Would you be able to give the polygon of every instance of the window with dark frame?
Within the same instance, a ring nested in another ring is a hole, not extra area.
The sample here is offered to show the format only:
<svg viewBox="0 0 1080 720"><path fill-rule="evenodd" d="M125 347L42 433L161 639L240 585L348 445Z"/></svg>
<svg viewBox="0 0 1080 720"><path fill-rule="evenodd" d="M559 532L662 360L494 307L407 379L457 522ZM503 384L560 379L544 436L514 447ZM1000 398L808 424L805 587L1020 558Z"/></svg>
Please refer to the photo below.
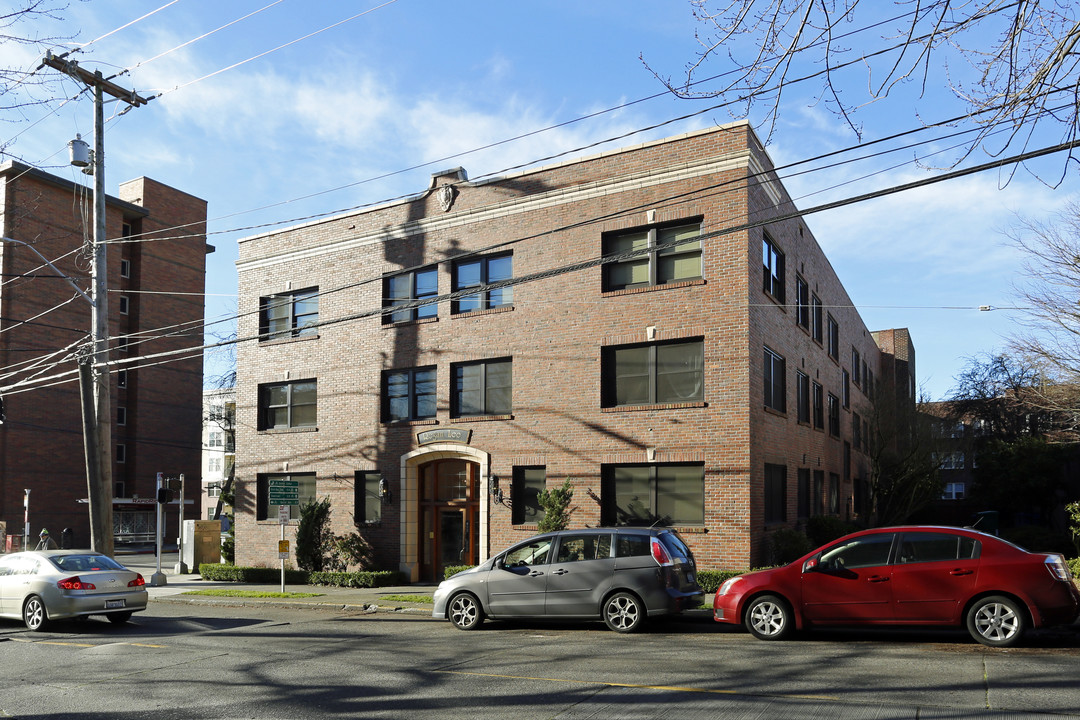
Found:
<svg viewBox="0 0 1080 720"><path fill-rule="evenodd" d="M825 429L824 416L824 395L823 386L816 381L812 381L812 388L813 412L813 425L815 429Z"/></svg>
<svg viewBox="0 0 1080 720"><path fill-rule="evenodd" d="M497 282L512 279L513 275L512 255L508 253L486 257L475 257L454 262L452 288L456 292ZM505 287L481 291L453 300L451 312L457 314L512 305L513 299L513 287Z"/></svg>
<svg viewBox="0 0 1080 720"><path fill-rule="evenodd" d="M860 360L861 360L859 351L853 347L852 350L852 361L851 372L853 382L856 387L861 387L862 379L863 376L860 369ZM865 367L865 363L863 362L861 367Z"/></svg>
<svg viewBox="0 0 1080 720"><path fill-rule="evenodd" d="M828 314L827 318L828 340L828 353L830 357L839 362L839 348L840 344L839 335L839 327L838 323L832 315Z"/></svg>
<svg viewBox="0 0 1080 720"><path fill-rule="evenodd" d="M384 277L383 283L383 308L391 308L406 305L438 296L438 275L437 266ZM422 306L384 312L382 319L383 324L393 324L437 317L438 304L433 302Z"/></svg>
<svg viewBox="0 0 1080 720"><path fill-rule="evenodd" d="M269 505L269 492L270 480L297 480L298 498L297 504L289 506L289 518L295 520L300 518L300 506L313 502L316 496L316 473L268 474L259 473L256 477L256 520L267 520L279 517L279 505Z"/></svg>
<svg viewBox="0 0 1080 720"><path fill-rule="evenodd" d="M382 405L382 421L387 422L431 419L436 416L437 406L436 384L437 374L435 366L394 370L383 371Z"/></svg>
<svg viewBox="0 0 1080 720"><path fill-rule="evenodd" d="M382 509L382 499L381 486L383 479L381 472L376 471L355 471L354 476L354 509L353 516L356 523L371 525L381 523Z"/></svg>
<svg viewBox="0 0 1080 720"><path fill-rule="evenodd" d="M810 315L811 315L809 286L806 280L802 276L797 274L796 277L796 321L798 325L807 330L810 330Z"/></svg>
<svg viewBox="0 0 1080 720"><path fill-rule="evenodd" d="M811 472L809 468L799 468L797 471L797 517L800 521L809 518L811 513Z"/></svg>
<svg viewBox="0 0 1080 720"><path fill-rule="evenodd" d="M821 301L815 293L811 298L811 312L812 328L811 333L813 340L820 344L823 342L823 306Z"/></svg>
<svg viewBox="0 0 1080 720"><path fill-rule="evenodd" d="M813 476L812 514L817 515L824 514L826 493L825 484L825 472L820 470L814 470Z"/></svg>
<svg viewBox="0 0 1080 720"><path fill-rule="evenodd" d="M641 252L631 257L604 264L603 269L603 288L604 292L639 287L658 286L686 280L702 279L702 247L700 239L701 221L694 222L657 226L633 231L607 234L602 238L602 251L605 256L619 255L632 252Z"/></svg>
<svg viewBox="0 0 1080 720"><path fill-rule="evenodd" d="M116 463L121 464L125 464L127 461L126 444L121 443L116 445L115 459Z"/></svg>
<svg viewBox="0 0 1080 720"><path fill-rule="evenodd" d="M118 307L120 315L128 315L130 308L130 298L124 294L119 297L119 307Z"/></svg>
<svg viewBox="0 0 1080 720"><path fill-rule="evenodd" d="M801 371L797 371L797 422L804 424L810 424L811 417L810 380L808 375Z"/></svg>
<svg viewBox="0 0 1080 720"><path fill-rule="evenodd" d="M130 272L131 264L130 260L126 259L120 259L120 278L130 278Z"/></svg>
<svg viewBox="0 0 1080 720"><path fill-rule="evenodd" d="M766 346L763 355L764 383L764 403L765 407L781 412L786 412L786 363L784 358Z"/></svg>
<svg viewBox="0 0 1080 720"><path fill-rule="evenodd" d="M605 526L647 526L700 525L704 523L704 465L700 463L603 465L601 469L601 524Z"/></svg>
<svg viewBox="0 0 1080 720"><path fill-rule="evenodd" d="M117 371L117 386L119 389L123 389L127 388L128 384L128 372L125 368Z"/></svg>
<svg viewBox="0 0 1080 720"><path fill-rule="evenodd" d="M786 497L787 493L786 482L786 466L766 463L765 467L764 490L764 520L766 524L786 522Z"/></svg>
<svg viewBox="0 0 1080 720"><path fill-rule="evenodd" d="M782 304L785 300L784 284L785 270L785 257L767 234L763 234L762 250L763 256L763 290Z"/></svg>
<svg viewBox="0 0 1080 720"><path fill-rule="evenodd" d="M838 474L834 473L829 473L829 483L828 512L834 515L838 515L840 511L840 478Z"/></svg>
<svg viewBox="0 0 1080 720"><path fill-rule="evenodd" d="M851 389L850 375L847 369L842 369L841 374L841 387L842 405L845 409L850 407Z"/></svg>
<svg viewBox="0 0 1080 720"><path fill-rule="evenodd" d="M836 437L840 437L840 402L838 397L832 393L828 393L828 412L829 434Z"/></svg>
<svg viewBox="0 0 1080 720"><path fill-rule="evenodd" d="M451 399L451 415L456 417L495 415L509 415L512 411L512 360L507 358L464 363L451 364L451 373L453 385Z"/></svg>
<svg viewBox="0 0 1080 720"><path fill-rule="evenodd" d="M258 389L259 407L259 430L283 429L315 426L317 417L317 381L313 379L288 382L261 384Z"/></svg>
<svg viewBox="0 0 1080 720"><path fill-rule="evenodd" d="M260 298L260 340L264 341L315 335L318 331L318 287L267 296Z"/></svg>
<svg viewBox="0 0 1080 720"><path fill-rule="evenodd" d="M539 505L539 494L546 489L546 468L542 466L514 466L511 490L511 512L513 525L532 524L539 523L544 516L545 510Z"/></svg>
<svg viewBox="0 0 1080 720"><path fill-rule="evenodd" d="M604 407L699 402L704 401L704 344L701 338L694 339L620 346L602 347L602 401Z"/></svg>

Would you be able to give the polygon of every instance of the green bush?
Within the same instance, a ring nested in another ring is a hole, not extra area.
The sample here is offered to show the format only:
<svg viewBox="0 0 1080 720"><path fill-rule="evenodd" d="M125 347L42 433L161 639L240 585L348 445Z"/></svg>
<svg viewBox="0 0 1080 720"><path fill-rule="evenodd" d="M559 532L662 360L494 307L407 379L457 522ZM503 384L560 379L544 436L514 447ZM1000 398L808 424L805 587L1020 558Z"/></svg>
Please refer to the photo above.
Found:
<svg viewBox="0 0 1080 720"><path fill-rule="evenodd" d="M401 584L405 581L399 571L320 572L312 572L286 569L285 574L285 583L295 585L315 585L341 587L383 587ZM281 569L258 567L243 567L214 563L199 564L199 573L205 581L217 581L242 582L264 584L275 584L281 581Z"/></svg>
<svg viewBox="0 0 1080 720"><path fill-rule="evenodd" d="M749 572L748 570L699 570L697 574L697 580L699 585L706 594L710 594L715 593L722 583L728 579Z"/></svg>
<svg viewBox="0 0 1080 720"><path fill-rule="evenodd" d="M1067 560L1067 562L1073 575L1074 579L1080 580L1080 557Z"/></svg>
<svg viewBox="0 0 1080 720"><path fill-rule="evenodd" d="M833 516L816 515L809 518L807 524L806 533L813 547L818 547L838 538L858 530L857 526Z"/></svg>
<svg viewBox="0 0 1080 720"><path fill-rule="evenodd" d="M773 563L779 565L785 565L807 554L815 547L805 533L789 528L779 528L768 534L771 551L771 558Z"/></svg>
<svg viewBox="0 0 1080 720"><path fill-rule="evenodd" d="M1058 552L1067 556L1073 553L1073 544L1070 537L1066 534L1053 531L1045 527L1030 525L1023 525L1002 530L1000 534L1003 538L1033 552Z"/></svg>
<svg viewBox="0 0 1080 720"><path fill-rule="evenodd" d="M470 565L459 565L455 566L448 566L444 568L444 579L449 579L453 575L459 572L470 569L476 566Z"/></svg>

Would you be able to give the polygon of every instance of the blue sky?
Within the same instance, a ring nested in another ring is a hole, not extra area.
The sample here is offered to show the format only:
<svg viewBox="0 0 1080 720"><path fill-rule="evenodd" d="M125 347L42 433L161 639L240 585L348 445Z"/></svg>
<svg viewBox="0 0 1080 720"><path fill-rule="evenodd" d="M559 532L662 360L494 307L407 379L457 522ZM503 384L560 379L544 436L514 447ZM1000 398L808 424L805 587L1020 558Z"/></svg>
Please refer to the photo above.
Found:
<svg viewBox="0 0 1080 720"><path fill-rule="evenodd" d="M64 21L33 28L43 34L75 34L74 44L92 43L71 56L86 68L110 74L130 68L115 81L155 100L109 121L106 139L106 187L114 195L120 182L145 175L208 200L210 241L218 250L208 258L208 319L227 316L236 309L236 241L272 223L338 211L422 191L432 172L461 165L474 178L568 151L595 153L595 143L614 138L610 148L681 133L733 119L714 101L656 97L664 88L649 69L678 78L697 48L691 6L682 0L641 0L523 3L487 0L454 3L395 0L335 1L76 0L62 13ZM1000 349L1013 321L1013 310L979 311L978 307L1012 308L1019 257L1002 235L1019 213L1044 220L1076 196L1076 180L1069 176L1055 189L1022 170L1014 175L990 172L809 216L807 222L870 328L909 327L916 345L919 383L933 399L944 398L970 356ZM87 99L32 110L0 126L13 157L83 183L87 179L66 166L66 144L77 132L92 137L92 106ZM783 179L802 208L928 176L934 172L911 162L924 147ZM768 151L778 166L854 145L855 135L806 89L797 86L785 96ZM935 88L917 110L910 83L884 101L861 108L856 117L869 141L958 113L958 107ZM40 59L38 52L0 44L0 63L32 69ZM1045 179L1058 179L1062 158L1035 166ZM856 101L866 79L854 76L847 96ZM728 70L724 57L711 61L706 75ZM75 96L79 87L70 79L62 84L63 96ZM476 150L524 134L521 140Z"/></svg>

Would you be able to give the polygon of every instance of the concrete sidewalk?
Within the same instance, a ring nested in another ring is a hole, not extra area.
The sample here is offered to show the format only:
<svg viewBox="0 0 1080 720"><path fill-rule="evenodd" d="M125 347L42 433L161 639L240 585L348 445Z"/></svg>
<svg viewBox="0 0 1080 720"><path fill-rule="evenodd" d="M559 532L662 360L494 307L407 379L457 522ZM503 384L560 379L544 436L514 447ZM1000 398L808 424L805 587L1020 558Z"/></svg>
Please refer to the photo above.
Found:
<svg viewBox="0 0 1080 720"><path fill-rule="evenodd" d="M338 609L352 609L370 612L395 612L431 615L432 602L405 602L398 600L386 600L388 596L413 595L432 596L436 586L428 584L372 588L348 588L285 584L283 592L313 594L314 597L285 598L269 597L259 598L207 596L187 593L210 589L227 589L267 593L280 593L283 587L279 584L206 581L197 573L176 573L177 557L175 553L163 553L160 567L166 584L156 586L149 584L158 567L156 555L150 554L128 555L117 559L128 568L142 573L146 580L151 602L171 602L236 606L319 607Z"/></svg>

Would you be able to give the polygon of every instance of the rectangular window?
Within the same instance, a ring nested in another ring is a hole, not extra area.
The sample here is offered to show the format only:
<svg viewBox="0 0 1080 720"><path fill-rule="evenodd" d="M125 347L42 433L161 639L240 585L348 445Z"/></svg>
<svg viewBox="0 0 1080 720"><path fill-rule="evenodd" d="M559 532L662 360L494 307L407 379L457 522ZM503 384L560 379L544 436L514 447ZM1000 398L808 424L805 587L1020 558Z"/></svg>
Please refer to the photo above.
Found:
<svg viewBox="0 0 1080 720"><path fill-rule="evenodd" d="M458 363L451 366L453 385L451 413L455 417L494 415L509 415L512 411L512 361L508 358L468 363Z"/></svg>
<svg viewBox="0 0 1080 720"><path fill-rule="evenodd" d="M384 484L381 473L377 471L355 471L354 476L354 505L353 518L359 524L376 524L381 521L382 505L382 488Z"/></svg>
<svg viewBox="0 0 1080 720"><path fill-rule="evenodd" d="M117 406L117 426L127 426L127 408L123 406Z"/></svg>
<svg viewBox="0 0 1080 720"><path fill-rule="evenodd" d="M785 359L767 347L764 347L764 403L765 407L781 412L786 412L786 376Z"/></svg>
<svg viewBox="0 0 1080 720"><path fill-rule="evenodd" d="M797 422L804 424L810 424L811 418L810 380L808 375L801 371L797 371L797 409L798 415Z"/></svg>
<svg viewBox="0 0 1080 720"><path fill-rule="evenodd" d="M129 297L125 295L121 295L119 298L119 313L122 315L128 315L130 308L130 301Z"/></svg>
<svg viewBox="0 0 1080 720"><path fill-rule="evenodd" d="M128 384L128 372L125 368L117 371L117 386L119 389L123 389L127 388Z"/></svg>
<svg viewBox="0 0 1080 720"><path fill-rule="evenodd" d="M208 472L215 473L220 473L222 469L223 463L223 459L220 457L209 457L207 467Z"/></svg>
<svg viewBox="0 0 1080 720"><path fill-rule="evenodd" d="M117 464L123 464L127 462L126 444L116 444L115 460Z"/></svg>
<svg viewBox="0 0 1080 720"><path fill-rule="evenodd" d="M811 508L811 471L807 468L799 468L797 471L797 491L798 495L797 500L797 516L799 520L805 520L810 516Z"/></svg>
<svg viewBox="0 0 1080 720"><path fill-rule="evenodd" d="M544 515L544 510L539 503L539 494L546 489L546 468L542 466L534 467L514 466L511 490L512 524L516 525L540 523Z"/></svg>
<svg viewBox="0 0 1080 720"><path fill-rule="evenodd" d="M224 433L220 431L211 431L208 436L208 443L209 447L224 447Z"/></svg>
<svg viewBox="0 0 1080 720"><path fill-rule="evenodd" d="M825 508L825 475L824 471L814 470L813 476L812 515L819 515L824 514Z"/></svg>
<svg viewBox="0 0 1080 720"><path fill-rule="evenodd" d="M414 303L438 296L438 277L437 268L433 267L386 277L383 282L383 308L392 308L403 306L408 306L403 309L386 311L383 315L383 324L390 324L437 317L438 304L433 302L416 307Z"/></svg>
<svg viewBox="0 0 1080 720"><path fill-rule="evenodd" d="M769 464L765 465L764 508L765 524L786 522L786 466Z"/></svg>
<svg viewBox="0 0 1080 720"><path fill-rule="evenodd" d="M828 339L828 353L834 360L839 361L839 348L840 344L839 335L839 327L838 323L830 313L827 317Z"/></svg>
<svg viewBox="0 0 1080 720"><path fill-rule="evenodd" d="M964 482L951 482L945 484L944 493L943 491L942 499L947 500L963 500L966 496L966 487Z"/></svg>
<svg viewBox="0 0 1080 720"><path fill-rule="evenodd" d="M296 473L292 474L258 474L256 486L256 520L277 519L279 516L279 505L269 505L269 489L271 481L284 480L296 481L298 493L297 503L289 506L289 518L295 520L300 518L300 506L314 501L316 496L316 478L315 473Z"/></svg>
<svg viewBox="0 0 1080 720"><path fill-rule="evenodd" d="M811 299L811 304L812 336L813 340L820 344L823 342L823 307L820 299L815 293Z"/></svg>
<svg viewBox="0 0 1080 720"><path fill-rule="evenodd" d="M851 371L853 382L856 387L861 387L861 380L862 376L860 368L860 355L857 349L852 348L852 360ZM865 363L862 363L862 367L865 367Z"/></svg>
<svg viewBox="0 0 1080 720"><path fill-rule="evenodd" d="M785 299L784 288L785 266L785 256L776 246L768 235L764 234L762 243L763 265L763 291L770 295L782 304Z"/></svg>
<svg viewBox="0 0 1080 720"><path fill-rule="evenodd" d="M120 277L125 278L130 278L131 274L131 264L130 260L126 259L120 259Z"/></svg>
<svg viewBox="0 0 1080 720"><path fill-rule="evenodd" d="M312 427L316 426L317 410L317 381L312 379L290 382L265 384L259 385L259 422L258 429L262 430L304 427Z"/></svg>
<svg viewBox="0 0 1080 720"><path fill-rule="evenodd" d="M828 501L829 505L828 509L831 514L839 514L840 510L840 478L838 474L834 473L829 473L829 496Z"/></svg>
<svg viewBox="0 0 1080 720"><path fill-rule="evenodd" d="M601 370L603 403L605 407L691 402L704 401L703 339L685 341L607 347L602 349L602 366Z"/></svg>
<svg viewBox="0 0 1080 720"><path fill-rule="evenodd" d="M384 371L383 375L382 408L382 418L384 422L427 419L436 417L437 402L436 391L436 367L427 367L399 370Z"/></svg>
<svg viewBox="0 0 1080 720"><path fill-rule="evenodd" d="M601 473L601 498L602 524L608 526L699 525L704 523L704 466L700 464L652 464L648 465L603 465Z"/></svg>
<svg viewBox="0 0 1080 720"><path fill-rule="evenodd" d="M814 380L812 384L813 392L813 425L815 429L824 429L824 397L823 386Z"/></svg>
<svg viewBox="0 0 1080 720"><path fill-rule="evenodd" d="M457 261L453 266L453 291L459 291L494 283L512 278L512 254L505 254L496 256L475 258ZM452 313L461 313L512 305L513 287L505 287L488 290L484 290L459 298L452 303Z"/></svg>
<svg viewBox="0 0 1080 720"><path fill-rule="evenodd" d="M317 333L318 315L318 287L267 296L260 298L260 340L272 340L313 335Z"/></svg>
<svg viewBox="0 0 1080 720"><path fill-rule="evenodd" d="M855 448L862 451L863 434L862 436L862 422L860 416L856 413L852 413L852 442Z"/></svg>
<svg viewBox="0 0 1080 720"><path fill-rule="evenodd" d="M807 330L810 330L810 293L808 284L804 278L800 275L796 275L796 284L797 288L796 297L796 320L798 325Z"/></svg>
<svg viewBox="0 0 1080 720"><path fill-rule="evenodd" d="M627 288L663 285L686 280L693 280L702 278L702 246L699 238L701 226L700 221L670 226L661 226L630 232L606 235L601 243L604 256L618 256L615 260L603 266L603 291L611 291ZM621 257L629 253L631 257Z"/></svg>
<svg viewBox="0 0 1080 720"><path fill-rule="evenodd" d="M850 375L847 369L842 369L841 384L841 389L842 405L845 409L850 407L851 390L850 387Z"/></svg>
<svg viewBox="0 0 1080 720"><path fill-rule="evenodd" d="M836 437L840 437L840 403L839 398L830 392L828 395L828 411L829 433Z"/></svg>

